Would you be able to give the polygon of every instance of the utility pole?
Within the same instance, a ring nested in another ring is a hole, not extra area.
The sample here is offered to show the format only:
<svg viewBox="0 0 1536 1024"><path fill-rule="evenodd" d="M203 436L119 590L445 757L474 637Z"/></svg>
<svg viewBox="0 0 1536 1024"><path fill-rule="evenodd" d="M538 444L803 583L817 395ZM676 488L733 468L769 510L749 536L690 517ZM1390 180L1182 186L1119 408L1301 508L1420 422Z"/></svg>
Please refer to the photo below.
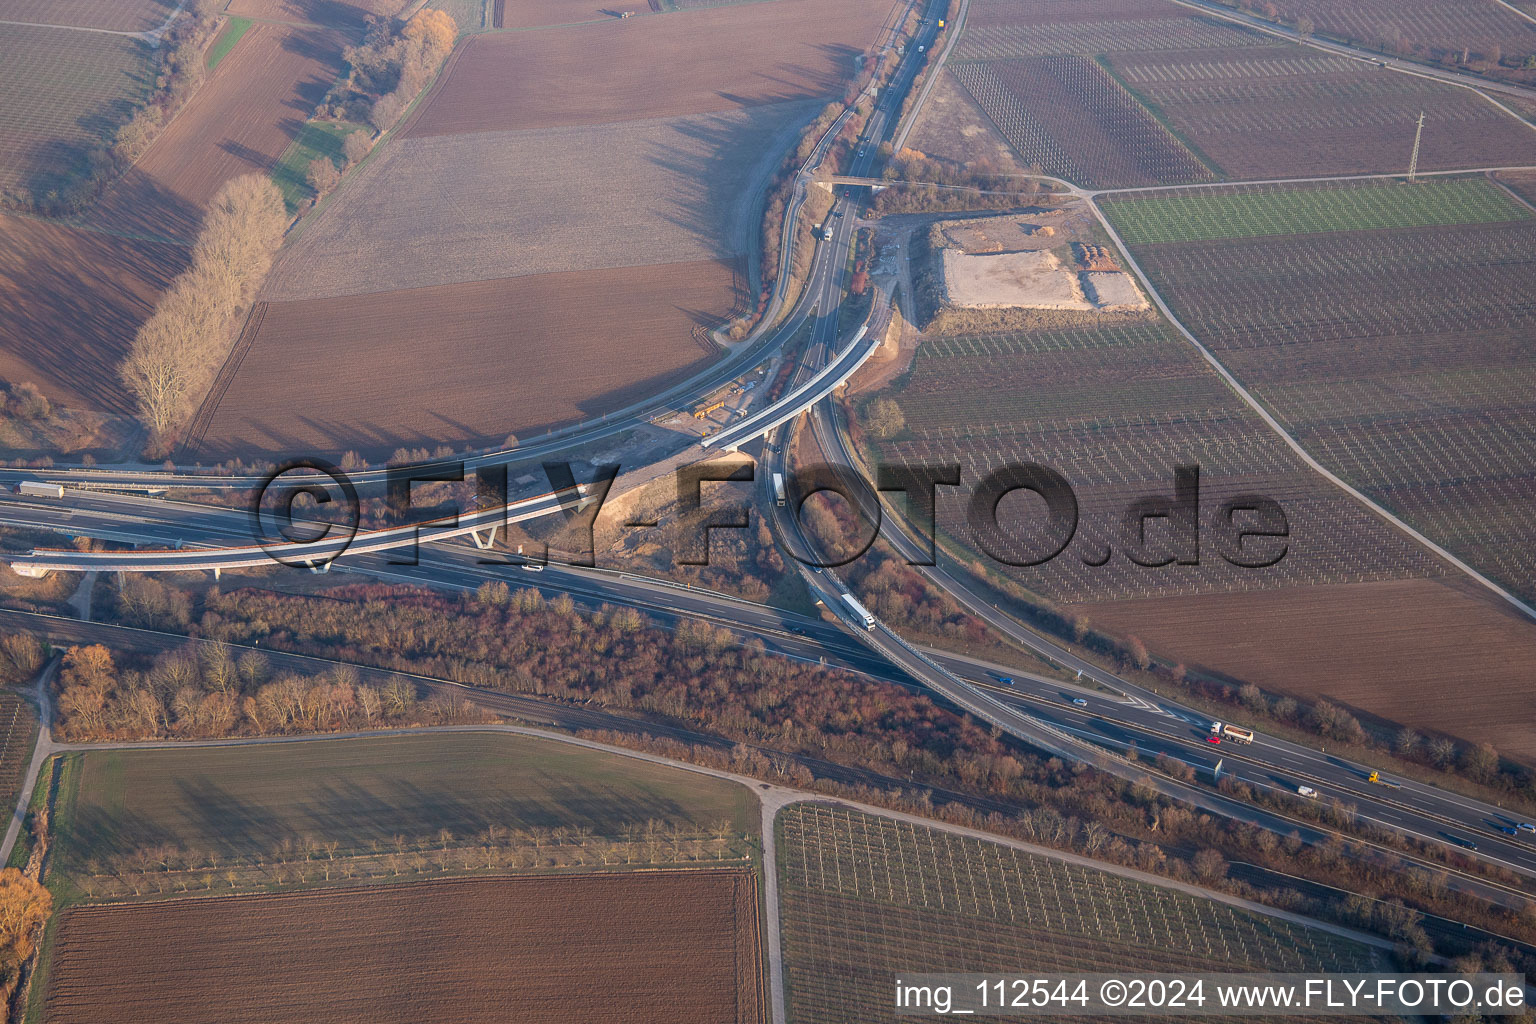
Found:
<svg viewBox="0 0 1536 1024"><path fill-rule="evenodd" d="M1416 172L1424 122L1424 113L1422 109L1418 119L1415 137L1415 141L1413 146L1407 180L1411 184L1416 181Z"/></svg>

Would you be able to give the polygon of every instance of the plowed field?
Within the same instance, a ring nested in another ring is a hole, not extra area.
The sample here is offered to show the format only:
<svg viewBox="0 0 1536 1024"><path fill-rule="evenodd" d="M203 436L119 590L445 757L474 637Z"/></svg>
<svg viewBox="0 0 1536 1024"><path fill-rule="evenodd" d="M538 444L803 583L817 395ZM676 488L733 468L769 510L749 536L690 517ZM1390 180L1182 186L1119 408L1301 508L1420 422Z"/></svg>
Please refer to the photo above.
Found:
<svg viewBox="0 0 1536 1024"><path fill-rule="evenodd" d="M627 8L622 3L615 7L607 7L599 0L495 0L493 17L494 27L517 28L569 24L614 17L610 12L616 9L629 9L642 13L647 10L644 0L632 0Z"/></svg>
<svg viewBox="0 0 1536 1024"><path fill-rule="evenodd" d="M1077 606L1096 626L1138 637L1166 656L1301 697L1321 696L1393 721L1494 744L1507 754L1536 757L1536 712L1529 699L1529 666L1536 662L1536 630L1516 613L1463 583L1420 579L1125 601Z"/></svg>
<svg viewBox="0 0 1536 1024"><path fill-rule="evenodd" d="M840 0L835 5L813 0L777 0L550 30L472 36L451 59L449 75L418 110L406 133L414 136L590 124L726 110L749 105L838 94L851 75L855 58L875 42L892 5L888 0Z"/></svg>
<svg viewBox="0 0 1536 1024"><path fill-rule="evenodd" d="M117 367L141 321L147 317L157 294L183 266L187 251L175 245L137 241L16 217L0 217L0 378L13 382L34 381L54 400L116 412L128 412L133 405L118 381Z"/></svg>
<svg viewBox="0 0 1536 1024"><path fill-rule="evenodd" d="M736 870L436 882L302 895L195 900L129 907L90 907L69 911L58 928L44 1013L51 1024L111 1020L116 1024L202 1022L265 1024L272 1021L472 1022L623 1022L627 1024L746 1024L762 1020L757 901L752 877Z"/></svg>
<svg viewBox="0 0 1536 1024"><path fill-rule="evenodd" d="M341 69L342 37L332 32L259 23L253 25L147 153L88 216L89 221L132 233L187 238L195 234L205 204L225 181L244 173L268 171L274 166Z"/></svg>
<svg viewBox="0 0 1536 1024"><path fill-rule="evenodd" d="M305 452L355 450L387 454L400 445L499 441L511 430L523 435L549 425L597 415L639 399L703 364L712 354L693 339L693 329L739 300L733 268L722 262L698 262L533 276L339 298L270 304L252 347L211 422L202 453L257 449Z"/></svg>
<svg viewBox="0 0 1536 1024"><path fill-rule="evenodd" d="M256 19L304 22L346 28L361 28L367 15L394 16L409 4L409 0L232 0L225 9L228 14Z"/></svg>

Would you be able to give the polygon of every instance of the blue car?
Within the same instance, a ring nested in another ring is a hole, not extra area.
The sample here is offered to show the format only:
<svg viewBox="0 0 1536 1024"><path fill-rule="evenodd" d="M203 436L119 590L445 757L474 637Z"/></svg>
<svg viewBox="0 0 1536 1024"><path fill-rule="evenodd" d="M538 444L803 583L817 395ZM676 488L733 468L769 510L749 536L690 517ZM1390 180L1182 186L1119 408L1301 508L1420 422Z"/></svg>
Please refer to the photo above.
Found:
<svg viewBox="0 0 1536 1024"><path fill-rule="evenodd" d="M1001 685L1010 686L1010 687L1015 685L1015 681L1012 677L1006 676L998 677L998 681Z"/></svg>

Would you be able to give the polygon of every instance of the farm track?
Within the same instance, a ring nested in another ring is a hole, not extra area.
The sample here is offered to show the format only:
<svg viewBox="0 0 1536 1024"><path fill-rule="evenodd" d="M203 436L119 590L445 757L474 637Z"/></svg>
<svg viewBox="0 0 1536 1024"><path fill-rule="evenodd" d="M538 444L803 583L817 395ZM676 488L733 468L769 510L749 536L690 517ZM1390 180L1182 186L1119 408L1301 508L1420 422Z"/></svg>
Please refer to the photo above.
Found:
<svg viewBox="0 0 1536 1024"><path fill-rule="evenodd" d="M258 334L268 306L264 301L252 305L231 352L222 365L213 383L189 426L185 430L178 454L183 459L192 459L202 444L219 406L229 389Z"/></svg>

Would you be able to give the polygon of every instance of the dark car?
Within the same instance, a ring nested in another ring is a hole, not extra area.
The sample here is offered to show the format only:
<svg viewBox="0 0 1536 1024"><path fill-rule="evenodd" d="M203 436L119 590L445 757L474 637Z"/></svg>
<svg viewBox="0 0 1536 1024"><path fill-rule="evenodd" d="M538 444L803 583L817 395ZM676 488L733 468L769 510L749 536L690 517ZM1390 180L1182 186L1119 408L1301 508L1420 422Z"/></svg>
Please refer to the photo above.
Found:
<svg viewBox="0 0 1536 1024"><path fill-rule="evenodd" d="M1447 834L1446 837L1452 843L1462 848L1474 851L1478 849L1477 844L1470 839L1460 836Z"/></svg>
<svg viewBox="0 0 1536 1024"><path fill-rule="evenodd" d="M998 682L1002 685L1011 687L1015 685L1015 681L1013 677L1007 676L998 676Z"/></svg>

